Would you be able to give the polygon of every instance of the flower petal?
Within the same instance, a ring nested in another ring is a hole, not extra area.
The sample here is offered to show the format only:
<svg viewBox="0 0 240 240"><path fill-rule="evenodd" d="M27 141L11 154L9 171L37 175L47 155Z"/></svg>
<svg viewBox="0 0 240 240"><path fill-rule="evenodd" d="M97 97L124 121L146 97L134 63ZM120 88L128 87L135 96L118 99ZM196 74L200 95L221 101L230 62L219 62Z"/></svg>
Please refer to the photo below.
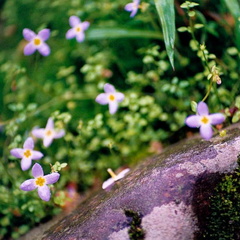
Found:
<svg viewBox="0 0 240 240"><path fill-rule="evenodd" d="M71 27L75 27L77 25L81 22L79 18L76 16L71 16L69 19L69 23Z"/></svg>
<svg viewBox="0 0 240 240"><path fill-rule="evenodd" d="M30 158L26 158L26 157L22 159L21 162L21 169L24 171L28 170L31 166L32 162L32 158L28 157Z"/></svg>
<svg viewBox="0 0 240 240"><path fill-rule="evenodd" d="M192 116L187 117L185 121L185 122L188 127L195 128L200 126L199 116L195 115L190 115Z"/></svg>
<svg viewBox="0 0 240 240"><path fill-rule="evenodd" d="M60 174L55 172L56 173L52 173L44 176L45 180L46 180L46 184L53 184L57 182L59 180Z"/></svg>
<svg viewBox="0 0 240 240"><path fill-rule="evenodd" d="M214 113L216 114L210 114L209 117L211 121L211 124L215 125L220 124L225 120L225 116L223 114L219 113Z"/></svg>
<svg viewBox="0 0 240 240"><path fill-rule="evenodd" d="M76 37L76 33L74 29L72 28L68 30L66 34L66 39L71 39L75 37Z"/></svg>
<svg viewBox="0 0 240 240"><path fill-rule="evenodd" d="M125 5L124 9L127 11L132 11L133 9L134 4L133 3L129 3Z"/></svg>
<svg viewBox="0 0 240 240"><path fill-rule="evenodd" d="M46 147L50 146L53 140L53 139L52 135L51 137L44 137L43 141L43 145Z"/></svg>
<svg viewBox="0 0 240 240"><path fill-rule="evenodd" d="M84 21L81 25L81 27L83 30L87 30L89 28L90 24L88 21Z"/></svg>
<svg viewBox="0 0 240 240"><path fill-rule="evenodd" d="M41 159L44 155L39 151L34 151L33 149L32 154L32 159L35 160Z"/></svg>
<svg viewBox="0 0 240 240"><path fill-rule="evenodd" d="M104 86L104 91L107 93L115 93L116 91L114 86L110 84L106 83Z"/></svg>
<svg viewBox="0 0 240 240"><path fill-rule="evenodd" d="M41 29L43 30L39 31L38 36L44 41L46 41L50 36L50 29Z"/></svg>
<svg viewBox="0 0 240 240"><path fill-rule="evenodd" d="M201 125L200 129L200 133L202 137L206 140L208 140L212 137L213 133L213 132L212 128L210 124L205 124Z"/></svg>
<svg viewBox="0 0 240 240"><path fill-rule="evenodd" d="M30 136L29 139L28 137L24 143L23 148L26 149L31 149L31 151L34 147L34 142L32 138Z"/></svg>
<svg viewBox="0 0 240 240"><path fill-rule="evenodd" d="M96 102L102 105L104 105L108 104L108 95L104 93L102 93L98 95L95 100Z"/></svg>
<svg viewBox="0 0 240 240"><path fill-rule="evenodd" d="M114 184L115 180L114 182L113 178L109 178L109 179L104 182L103 181L102 188L105 189L109 187Z"/></svg>
<svg viewBox="0 0 240 240"><path fill-rule="evenodd" d="M118 108L118 103L115 101L111 101L113 102L109 102L109 110L110 114L112 114L116 113L116 112Z"/></svg>
<svg viewBox="0 0 240 240"><path fill-rule="evenodd" d="M208 107L206 103L204 102L199 102L197 106L197 113L202 116L203 115L209 115Z"/></svg>
<svg viewBox="0 0 240 240"><path fill-rule="evenodd" d="M23 31L23 36L25 40L30 41L35 38L36 34L31 30L27 28L24 28Z"/></svg>
<svg viewBox="0 0 240 240"><path fill-rule="evenodd" d="M41 55L46 56L48 56L49 55L51 51L49 46L45 43L43 42L39 48L38 47L38 51L39 51Z"/></svg>
<svg viewBox="0 0 240 240"><path fill-rule="evenodd" d="M37 188L37 186L35 184L35 179L30 179L25 181L20 185L20 189L24 191L31 191Z"/></svg>
<svg viewBox="0 0 240 240"><path fill-rule="evenodd" d="M41 187L38 187L38 194L41 199L45 201L49 201L51 196L51 193L49 187L46 185L45 185Z"/></svg>
<svg viewBox="0 0 240 240"><path fill-rule="evenodd" d="M19 148L15 148L11 150L10 153L11 155L17 158L22 158L23 157L24 149Z"/></svg>
<svg viewBox="0 0 240 240"><path fill-rule="evenodd" d="M44 175L43 170L40 164L36 163L33 165L32 172L32 174L34 178L36 178Z"/></svg>
<svg viewBox="0 0 240 240"><path fill-rule="evenodd" d="M52 118L50 117L47 122L46 127L46 129L53 130L54 128L54 122Z"/></svg>
<svg viewBox="0 0 240 240"><path fill-rule="evenodd" d="M28 56L29 55L33 54L36 50L36 46L35 48L34 44L32 44L31 42L27 44L24 48L24 55Z"/></svg>
<svg viewBox="0 0 240 240"><path fill-rule="evenodd" d="M76 34L76 38L78 42L83 42L85 38L85 36L84 32L78 32L80 33Z"/></svg>
<svg viewBox="0 0 240 240"><path fill-rule="evenodd" d="M124 94L119 92L117 92L114 94L118 102L120 102L124 100Z"/></svg>
<svg viewBox="0 0 240 240"><path fill-rule="evenodd" d="M125 169L119 173L115 179L115 181L116 181L124 177L130 170L128 167L127 169Z"/></svg>
<svg viewBox="0 0 240 240"><path fill-rule="evenodd" d="M65 131L63 130L59 130L61 131L55 132L54 137L56 139L63 137L65 135Z"/></svg>
<svg viewBox="0 0 240 240"><path fill-rule="evenodd" d="M136 14L138 10L136 7L135 9L133 9L130 15L130 17L134 17Z"/></svg>
<svg viewBox="0 0 240 240"><path fill-rule="evenodd" d="M37 137L38 138L44 138L45 134L45 129L44 128L41 128L37 129L33 129L32 132L33 136Z"/></svg>

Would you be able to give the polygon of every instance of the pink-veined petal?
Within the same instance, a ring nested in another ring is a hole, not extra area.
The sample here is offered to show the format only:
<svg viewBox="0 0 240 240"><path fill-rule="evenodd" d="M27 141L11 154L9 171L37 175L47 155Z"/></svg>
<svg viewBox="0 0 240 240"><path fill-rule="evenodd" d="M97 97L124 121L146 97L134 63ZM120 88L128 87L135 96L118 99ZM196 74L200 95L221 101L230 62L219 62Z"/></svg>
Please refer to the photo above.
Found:
<svg viewBox="0 0 240 240"><path fill-rule="evenodd" d="M32 154L32 159L35 160L41 159L44 155L39 151L34 151L33 149Z"/></svg>
<svg viewBox="0 0 240 240"><path fill-rule="evenodd" d="M200 121L199 119L200 117L196 115L190 115L192 116L187 117L185 121L186 125L189 127L193 128L200 127Z"/></svg>
<svg viewBox="0 0 240 240"><path fill-rule="evenodd" d="M49 46L45 43L43 42L39 48L38 47L38 51L39 51L41 55L46 56L48 56L49 55L51 51Z"/></svg>
<svg viewBox="0 0 240 240"><path fill-rule="evenodd" d="M207 104L204 102L199 102L197 106L197 112L199 115L203 115L207 116L209 113Z"/></svg>
<svg viewBox="0 0 240 240"><path fill-rule="evenodd" d="M20 185L20 189L24 191L31 191L37 188L37 186L35 184L35 179L30 179L25 181Z"/></svg>
<svg viewBox="0 0 240 240"><path fill-rule="evenodd" d="M24 149L19 148L15 148L11 150L10 153L11 155L17 158L23 158L24 154L23 156L24 150Z"/></svg>
<svg viewBox="0 0 240 240"><path fill-rule="evenodd" d="M79 42L83 42L85 38L85 36L84 32L78 32L80 33L76 34L76 40Z"/></svg>
<svg viewBox="0 0 240 240"><path fill-rule="evenodd" d="M32 162L32 158L29 157L29 158L24 157L21 161L21 169L24 171L28 170L31 166Z"/></svg>
<svg viewBox="0 0 240 240"><path fill-rule="evenodd" d="M96 102L102 105L104 105L108 104L108 95L104 93L102 93L98 95L95 100Z"/></svg>
<svg viewBox="0 0 240 240"><path fill-rule="evenodd" d="M28 137L24 143L23 147L24 149L28 149L32 150L34 147L34 142L32 138L30 137Z"/></svg>
<svg viewBox="0 0 240 240"><path fill-rule="evenodd" d="M52 184L56 183L59 179L60 175L59 173L53 173L49 174L44 176L44 177L46 181L46 184Z"/></svg>
<svg viewBox="0 0 240 240"><path fill-rule="evenodd" d="M50 36L50 29L41 29L43 30L39 31L38 36L44 41L46 41Z"/></svg>
<svg viewBox="0 0 240 240"><path fill-rule="evenodd" d="M27 28L23 29L23 35L24 39L28 41L32 41L36 36L36 34L31 30Z"/></svg>
<svg viewBox="0 0 240 240"><path fill-rule="evenodd" d="M124 94L119 92L117 92L113 95L115 95L116 99L118 102L122 102L124 99Z"/></svg>
<svg viewBox="0 0 240 240"><path fill-rule="evenodd" d="M76 37L76 33L74 29L72 28L68 30L66 34L66 39L71 39L75 37Z"/></svg>
<svg viewBox="0 0 240 240"><path fill-rule="evenodd" d="M130 170L128 167L127 169L125 169L118 174L115 180L115 181L123 178Z"/></svg>
<svg viewBox="0 0 240 240"><path fill-rule="evenodd" d="M132 11L134 6L134 3L129 3L125 5L124 9L127 11Z"/></svg>
<svg viewBox="0 0 240 240"><path fill-rule="evenodd" d="M88 29L90 25L91 24L87 21L84 21L81 25L81 27L84 31Z"/></svg>
<svg viewBox="0 0 240 240"><path fill-rule="evenodd" d="M113 178L109 178L109 179L104 182L103 181L102 188L105 189L109 187L114 184L115 180L114 182Z"/></svg>
<svg viewBox="0 0 240 240"><path fill-rule="evenodd" d="M110 84L106 83L104 86L104 91L107 93L115 93L116 91L114 86Z"/></svg>
<svg viewBox="0 0 240 240"><path fill-rule="evenodd" d="M46 129L53 130L54 128L54 122L52 118L50 117L47 122L45 130Z"/></svg>
<svg viewBox="0 0 240 240"><path fill-rule="evenodd" d="M33 136L35 136L37 138L44 138L45 134L45 129L44 128L41 128L37 129L33 129L32 132Z"/></svg>
<svg viewBox="0 0 240 240"><path fill-rule="evenodd" d="M211 121L211 124L215 125L220 124L223 122L224 122L225 118L225 116L223 114L219 113L214 113L216 114L211 114L207 117L209 117Z"/></svg>
<svg viewBox="0 0 240 240"><path fill-rule="evenodd" d="M29 55L33 54L36 50L36 48L32 42L28 43L24 48L24 55L28 56Z"/></svg>
<svg viewBox="0 0 240 240"><path fill-rule="evenodd" d="M51 137L44 137L43 141L43 145L46 147L50 146L53 140L53 139L52 135Z"/></svg>
<svg viewBox="0 0 240 240"><path fill-rule="evenodd" d="M110 114L115 114L118 108L118 103L115 101L111 101L113 102L109 102L109 110Z"/></svg>
<svg viewBox="0 0 240 240"><path fill-rule="evenodd" d="M40 164L36 163L33 165L32 172L32 174L34 178L36 178L44 175L43 170Z"/></svg>
<svg viewBox="0 0 240 240"><path fill-rule="evenodd" d="M54 137L56 139L63 137L65 135L65 131L64 130L60 130L60 131L55 132Z"/></svg>
<svg viewBox="0 0 240 240"><path fill-rule="evenodd" d="M69 23L71 27L75 27L77 25L81 22L79 18L76 16L71 16L69 19Z"/></svg>
<svg viewBox="0 0 240 240"><path fill-rule="evenodd" d="M212 128L210 124L204 124L202 125L201 125L200 129L200 133L203 139L204 138L206 140L208 140L212 137L213 133L213 132Z"/></svg>
<svg viewBox="0 0 240 240"><path fill-rule="evenodd" d="M41 187L38 187L38 194L41 199L45 201L49 201L51 196L51 193L49 187L46 185L45 185Z"/></svg>

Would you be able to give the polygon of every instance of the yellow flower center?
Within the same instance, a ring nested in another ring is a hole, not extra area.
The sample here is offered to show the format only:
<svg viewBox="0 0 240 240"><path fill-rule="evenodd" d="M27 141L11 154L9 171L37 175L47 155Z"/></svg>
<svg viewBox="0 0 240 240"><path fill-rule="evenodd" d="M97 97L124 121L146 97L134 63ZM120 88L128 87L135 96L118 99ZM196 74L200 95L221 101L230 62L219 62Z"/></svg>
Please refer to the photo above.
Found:
<svg viewBox="0 0 240 240"><path fill-rule="evenodd" d="M202 117L201 121L204 125L205 124L209 123L209 119L208 118L204 116L205 117Z"/></svg>
<svg viewBox="0 0 240 240"><path fill-rule="evenodd" d="M109 97L110 101L114 101L115 100L115 96L111 94Z"/></svg>
<svg viewBox="0 0 240 240"><path fill-rule="evenodd" d="M81 30L81 28L80 27L76 27L75 31L76 29L76 32L80 32Z"/></svg>
<svg viewBox="0 0 240 240"><path fill-rule="evenodd" d="M37 177L39 178L36 178L35 183L36 185L42 187L45 183L46 182L45 178L41 177Z"/></svg>
<svg viewBox="0 0 240 240"><path fill-rule="evenodd" d="M50 136L54 133L50 130L47 130L45 133L45 135L49 137Z"/></svg>
<svg viewBox="0 0 240 240"><path fill-rule="evenodd" d="M26 150L24 153L24 156L28 158L29 157L32 155L30 150Z"/></svg>
<svg viewBox="0 0 240 240"><path fill-rule="evenodd" d="M34 41L34 45L38 45L37 46L41 44L41 40L39 38L35 38Z"/></svg>

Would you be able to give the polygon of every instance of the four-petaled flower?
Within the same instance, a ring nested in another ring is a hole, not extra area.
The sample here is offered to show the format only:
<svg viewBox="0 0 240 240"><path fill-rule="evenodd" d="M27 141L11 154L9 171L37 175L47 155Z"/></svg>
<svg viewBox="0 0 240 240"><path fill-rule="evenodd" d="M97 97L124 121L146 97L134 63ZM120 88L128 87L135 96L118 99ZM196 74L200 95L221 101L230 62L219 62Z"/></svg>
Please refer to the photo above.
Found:
<svg viewBox="0 0 240 240"><path fill-rule="evenodd" d="M110 178L103 183L102 186L103 189L106 189L111 186L117 181L123 178L130 170L129 168L125 169L118 174L117 175L112 171L113 170L109 168L110 169L107 169L108 172L111 176L111 178Z"/></svg>
<svg viewBox="0 0 240 240"><path fill-rule="evenodd" d="M42 168L40 164L36 163L35 163L32 169L32 174L34 178L35 179L29 179L25 181L21 184L20 189L24 191L31 191L37 188L38 188L38 194L41 199L45 201L49 201L51 196L51 193L49 187L48 188L47 184L52 184L57 182L60 176L60 174L55 172L44 176L44 173Z"/></svg>
<svg viewBox="0 0 240 240"><path fill-rule="evenodd" d="M17 158L22 158L21 163L21 167L23 171L24 171L30 168L33 159L34 160L42 159L43 155L41 152L33 150L34 146L34 142L32 138L30 136L29 139L28 137L24 143L23 148L24 149L19 148L15 148L10 151L11 155L12 155Z"/></svg>
<svg viewBox="0 0 240 240"><path fill-rule="evenodd" d="M200 133L203 138L207 140L208 140L212 137L213 133L212 126L210 125L215 125L220 124L225 120L225 116L223 114L219 113L209 114L208 108L207 104L203 102L199 102L197 106L197 115L192 115L188 117L187 117L185 121L188 126L193 128L200 127Z"/></svg>
<svg viewBox="0 0 240 240"><path fill-rule="evenodd" d="M29 55L33 54L37 49L42 56L48 56L50 53L50 49L48 45L44 42L50 37L50 30L48 29L44 29L38 32L40 33L37 34L35 33L31 30L27 28L23 29L23 35L25 39L26 40L30 42L25 46L24 51L24 55Z"/></svg>
<svg viewBox="0 0 240 240"><path fill-rule="evenodd" d="M85 38L85 36L84 31L87 30L90 24L88 21L81 22L81 20L76 16L71 16L69 19L69 23L72 28L67 31L66 36L67 39L71 39L75 37L78 42L83 42Z"/></svg>
<svg viewBox="0 0 240 240"><path fill-rule="evenodd" d="M65 135L65 131L64 130L56 131L54 128L54 123L52 118L49 118L47 124L45 128L42 128L34 129L32 132L33 135L38 138L42 138L43 140L43 145L46 147L50 146L53 140L53 139L57 139L63 137Z"/></svg>
<svg viewBox="0 0 240 240"><path fill-rule="evenodd" d="M116 91L113 85L107 83L107 84L104 85L104 89L105 93L102 93L97 96L95 100L97 102L102 105L109 104L109 110L110 114L112 114L116 113L118 106L118 102L120 102L124 100L124 94L120 92L116 92Z"/></svg>
<svg viewBox="0 0 240 240"><path fill-rule="evenodd" d="M124 9L127 11L131 12L130 17L134 17L136 14L138 10L140 2L140 0L133 0L133 2L131 3L126 4Z"/></svg>

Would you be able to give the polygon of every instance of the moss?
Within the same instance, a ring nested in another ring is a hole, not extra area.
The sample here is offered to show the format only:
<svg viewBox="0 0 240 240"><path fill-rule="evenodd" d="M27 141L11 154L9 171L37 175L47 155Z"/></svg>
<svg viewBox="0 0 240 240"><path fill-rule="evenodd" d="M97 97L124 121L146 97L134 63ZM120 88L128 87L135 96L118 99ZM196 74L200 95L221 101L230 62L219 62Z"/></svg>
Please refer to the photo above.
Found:
<svg viewBox="0 0 240 240"><path fill-rule="evenodd" d="M145 235L144 231L141 225L141 223L142 219L139 213L129 210L125 210L125 215L130 218L131 218L130 225L130 227L129 232L128 230L130 240L143 240Z"/></svg>
<svg viewBox="0 0 240 240"><path fill-rule="evenodd" d="M237 240L240 239L240 178L240 168L237 168L232 174L224 176L222 180L215 189L210 199L209 214L206 218L205 226L207 226L202 233L202 235L199 239Z"/></svg>

